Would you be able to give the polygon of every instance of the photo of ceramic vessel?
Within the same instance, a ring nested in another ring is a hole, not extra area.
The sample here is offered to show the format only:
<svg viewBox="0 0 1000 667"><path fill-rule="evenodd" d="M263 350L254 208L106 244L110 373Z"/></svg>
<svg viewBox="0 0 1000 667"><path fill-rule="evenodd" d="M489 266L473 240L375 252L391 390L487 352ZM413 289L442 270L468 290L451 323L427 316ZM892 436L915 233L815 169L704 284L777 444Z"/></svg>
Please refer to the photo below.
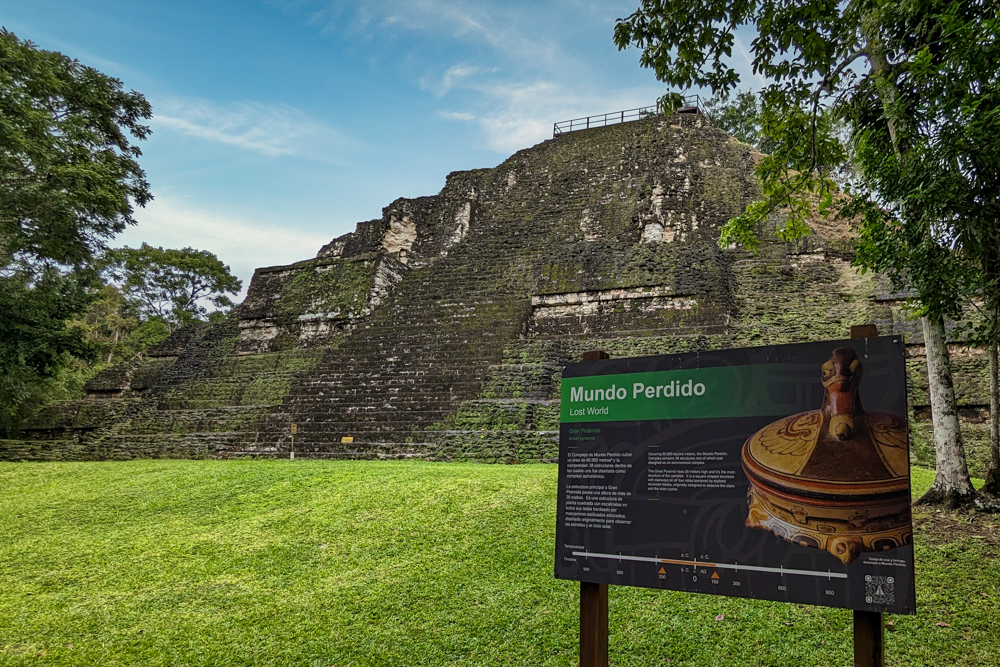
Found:
<svg viewBox="0 0 1000 667"><path fill-rule="evenodd" d="M863 410L859 388L864 368L854 348L838 347L821 367L821 381L825 390L821 408L781 418L754 433L742 447L742 467L749 480L747 527L769 531L787 542L825 550L848 565L865 552L879 552L912 543L906 418L896 414Z"/></svg>

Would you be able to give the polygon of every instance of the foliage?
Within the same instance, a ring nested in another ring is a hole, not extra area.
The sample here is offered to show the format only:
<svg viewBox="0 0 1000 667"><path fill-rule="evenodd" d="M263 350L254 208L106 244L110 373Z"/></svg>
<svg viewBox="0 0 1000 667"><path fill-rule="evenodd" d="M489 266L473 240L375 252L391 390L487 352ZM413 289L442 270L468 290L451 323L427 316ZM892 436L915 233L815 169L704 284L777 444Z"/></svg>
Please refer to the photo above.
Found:
<svg viewBox="0 0 1000 667"><path fill-rule="evenodd" d="M17 435L20 423L45 404L79 397L85 381L107 366L129 360L165 339L169 333L166 323L157 318L141 321L136 308L112 285L82 290L74 286L65 290L81 302L50 298L44 291L55 289L71 277L52 271L52 286L43 280L25 294L32 298L20 298L7 310L17 316L0 321L0 352L7 358L14 357L21 360L0 379L0 434ZM47 326L52 330L46 335L31 337L21 335L15 330L26 322L37 331L40 326ZM64 311L51 310L52 304L68 304ZM0 308L9 294L0 292ZM57 345L52 345L53 338L61 342ZM74 312L81 307L85 308L82 313Z"/></svg>
<svg viewBox="0 0 1000 667"><path fill-rule="evenodd" d="M848 107L856 129L856 159L862 168L857 203L847 212L862 218L859 264L891 275L895 283L916 290L926 311L957 319L962 302L987 302L978 337L995 345L1000 339L996 310L1000 303L1000 161L1000 76L995 65L1000 57L1000 24L995 5L976 3L931 4L902 6L895 14L883 41L892 67L884 77L893 90L894 102L886 108L876 88L867 88Z"/></svg>
<svg viewBox="0 0 1000 667"><path fill-rule="evenodd" d="M734 95L727 89L714 95L704 102L704 110L714 125L742 142L752 146L764 154L771 154L777 149L775 143L762 129L763 111L759 94L752 90L740 91ZM838 184L846 183L853 175L852 163L848 161L835 162L842 159L844 154L837 151L833 156L825 159L834 161L829 163L821 162L820 169L831 176ZM847 144L847 126L831 109L826 111L819 120L822 132L835 138L843 144Z"/></svg>
<svg viewBox="0 0 1000 667"><path fill-rule="evenodd" d="M40 388L62 374L74 359L91 359L94 352L83 331L66 323L69 318L85 309L96 274L89 265L106 240L132 222L133 206L146 204L152 197L137 161L141 151L130 143L131 138L144 139L150 130L140 122L151 116L150 106L139 93L123 91L121 82L55 52L41 50L0 28L0 409L8 432Z"/></svg>
<svg viewBox="0 0 1000 667"><path fill-rule="evenodd" d="M642 49L641 65L653 68L660 80L677 87L704 86L725 100L740 81L731 61L737 30L751 25L758 34L751 47L753 71L770 82L760 93L759 134L770 142L771 154L756 167L764 197L725 226L720 243L757 248L757 226L780 207L789 214L778 235L789 241L810 232L806 222L816 207L821 215L834 214L835 168L851 157L858 165L855 206L845 213L864 219L859 265L890 273L900 287L916 289L924 315L952 314L961 292L976 288L977 280L952 249L998 248L996 229L980 228L973 243L957 225L962 220L983 219L984 203L996 201L998 134L997 94L998 22L995 3L925 0L903 3L783 3L774 1L710 0L694 6L679 0L643 0L638 11L616 24L615 40L620 49L635 45ZM851 132L853 155L837 136L844 122ZM750 111L750 100L741 92L729 115L735 116L741 106Z"/></svg>
<svg viewBox="0 0 1000 667"><path fill-rule="evenodd" d="M134 314L128 312L128 305L122 294L113 286L103 285L92 294L86 311L72 320L91 343L100 360L109 364L119 351L119 346L129 332L139 324Z"/></svg>
<svg viewBox="0 0 1000 667"><path fill-rule="evenodd" d="M151 117L151 107L139 93L122 91L122 83L59 53L41 50L0 29L0 166L0 254L6 264L18 260L32 265L49 262L71 267L88 262L106 239L133 223L133 205L145 205L151 198L144 174L137 162L141 150L130 144L130 135L140 140L147 137L150 129L139 122Z"/></svg>
<svg viewBox="0 0 1000 667"><path fill-rule="evenodd" d="M643 49L640 64L654 69L659 80L683 88L694 86L707 87L724 98L738 85L739 76L730 63L737 27L753 23L759 34L753 45L753 70L773 83L762 91L758 133L769 140L771 152L755 167L763 192L763 199L750 205L745 212L724 227L721 244L738 243L752 249L757 248L757 226L779 207L788 212L786 225L777 231L780 237L791 240L809 232L807 221L813 214L813 200L817 201L819 214L831 214L836 185L831 172L848 157L834 130L834 118L824 112L837 102L840 91L826 85L840 81L839 74L826 81L845 58L851 58L852 35L862 30L854 6L749 2L742 0L711 0L694 6L679 0L643 0L639 10L616 24L615 41L621 50L633 44ZM791 51L795 57L783 57ZM744 95L744 105L751 101Z"/></svg>
<svg viewBox="0 0 1000 667"><path fill-rule="evenodd" d="M656 105L657 113L664 115L670 115L674 113L679 109L685 105L685 97L679 93L673 92L669 92L657 99Z"/></svg>
<svg viewBox="0 0 1000 667"><path fill-rule="evenodd" d="M1000 508L1000 378L997 373L997 347L1000 342L1000 112L1000 77L996 65L1000 56L1000 23L995 2L901 4L892 14L880 42L886 54L884 73L848 106L856 131L857 158L862 174L859 202L853 207L862 220L859 265L892 275L894 282L917 291L922 311L933 317L959 317L968 304L980 310L974 337L988 349L991 369L991 464L984 497L977 501Z"/></svg>
<svg viewBox="0 0 1000 667"><path fill-rule="evenodd" d="M211 252L188 247L179 250L156 247L143 243L139 249L127 248L108 250L104 260L107 273L119 284L123 293L135 302L143 315L148 318L157 318L171 326L184 324L196 319L203 319L208 311L199 301L208 301L218 308L230 308L234 305L225 293L237 293L241 288L241 281L230 273L229 267L225 265Z"/></svg>
<svg viewBox="0 0 1000 667"><path fill-rule="evenodd" d="M705 111L715 126L723 130L743 143L753 146L765 153L771 152L766 144L766 138L761 135L760 120L761 111L758 96L754 91L750 90L738 92L734 97L727 89L719 92L705 102Z"/></svg>
<svg viewBox="0 0 1000 667"><path fill-rule="evenodd" d="M90 303L86 311L72 320L73 324L81 329L90 343L98 352L98 363L95 370L106 365L130 359L165 339L169 335L168 325L159 318L144 319L136 303L128 299L113 285L102 285L91 297Z"/></svg>
<svg viewBox="0 0 1000 667"><path fill-rule="evenodd" d="M148 460L98 463L0 464L0 530L5 536L0 549L0 664L64 666L241 665L310 666L314 665L401 666L419 665L506 666L576 665L579 585L551 577L558 469L543 465L495 466L396 461L200 461ZM723 667L794 664L809 667L851 663L851 611L618 586L611 588L610 645L612 663L621 666L677 665ZM916 539L918 616L895 616L885 639L890 663L917 667L997 664L1000 563L993 557L997 520L980 516L975 521L994 530L987 542L967 535L971 517L917 509ZM925 489L933 475L916 468L914 480ZM934 529L934 524L950 518L965 530Z"/></svg>
<svg viewBox="0 0 1000 667"><path fill-rule="evenodd" d="M620 49L634 44L643 49L642 64L654 68L659 79L676 86L709 86L714 93L732 91L740 79L729 62L737 29L752 25L758 34L751 47L753 71L769 82L762 91L761 132L773 142L773 152L755 166L764 196L723 227L719 242L757 249L759 225L780 208L788 217L778 236L788 241L808 234L814 199L821 216L837 211L833 167L850 157L829 119L847 122L858 172L854 201L842 212L860 219L861 231L857 266L887 272L898 289L914 289L925 332L942 354L927 356L939 401L932 404L940 460L934 494L955 491L968 500L973 493L965 469L945 345L943 317L959 315L961 297L972 298L985 286L989 317L1000 320L1000 308L987 267L997 254L998 220L983 203L996 200L997 112L997 63L1000 28L995 1L910 0L906 2L786 3L773 0L708 0L693 8L679 0L643 0L638 12L617 22L614 37ZM1000 493L1000 432L993 441L995 468L993 487ZM991 395L1000 399L1000 385L994 373ZM1000 323L984 328L1000 334ZM982 139L986 149L979 148L971 137Z"/></svg>
<svg viewBox="0 0 1000 667"><path fill-rule="evenodd" d="M50 266L34 272L16 271L0 279L0 433L15 434L20 420L53 386L54 381L71 367L74 359L92 360L95 352L80 328L67 326L67 319L86 306L87 294L79 283L77 273L65 274Z"/></svg>

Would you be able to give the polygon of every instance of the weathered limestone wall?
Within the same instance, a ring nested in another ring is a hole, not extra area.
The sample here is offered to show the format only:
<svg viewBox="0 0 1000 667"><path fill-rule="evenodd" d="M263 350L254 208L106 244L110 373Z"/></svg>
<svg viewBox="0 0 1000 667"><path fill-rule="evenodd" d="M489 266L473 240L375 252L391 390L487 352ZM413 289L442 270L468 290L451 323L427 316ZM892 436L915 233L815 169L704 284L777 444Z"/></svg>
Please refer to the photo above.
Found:
<svg viewBox="0 0 1000 667"><path fill-rule="evenodd" d="M234 314L239 318L240 341L236 348L237 353L242 354L284 350L302 346L331 344L370 314L386 297L399 282L408 268L397 256L367 252L353 256L333 255L326 245L318 258L289 266L269 267L256 270L244 302Z"/></svg>
<svg viewBox="0 0 1000 667"><path fill-rule="evenodd" d="M325 245L315 259L256 271L246 299L226 323L181 329L141 361L106 371L87 384L87 399L54 406L26 427L22 441L0 441L0 459L246 456L288 456L291 424L297 424L296 456L363 457L413 457L510 462L555 459L561 367L592 348L626 356L846 337L850 325L875 322L883 333L906 335L914 356L910 361L916 458L927 460L926 385L920 361L919 327L907 320L898 295L889 294L878 277L862 276L851 269L843 224L817 221L815 236L788 245L767 234L759 255L717 247L719 228L757 195L751 149L726 136L698 115L676 115L569 134L515 154L496 168L452 173L438 195L393 201L380 217ZM958 391L974 443L981 437L985 388L982 358L970 350L956 355Z"/></svg>

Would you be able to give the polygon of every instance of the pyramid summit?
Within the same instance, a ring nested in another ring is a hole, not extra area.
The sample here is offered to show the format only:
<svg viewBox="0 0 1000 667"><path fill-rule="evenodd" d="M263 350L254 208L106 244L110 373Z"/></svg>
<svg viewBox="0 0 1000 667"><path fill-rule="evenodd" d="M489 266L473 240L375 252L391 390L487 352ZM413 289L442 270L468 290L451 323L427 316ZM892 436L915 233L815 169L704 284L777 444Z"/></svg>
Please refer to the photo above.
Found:
<svg viewBox="0 0 1000 667"><path fill-rule="evenodd" d="M719 228L760 194L753 173L755 153L695 113L658 117L566 134L519 152L494 168L451 173L438 195L393 201L381 215L322 247L314 259L256 270L244 302L224 322L183 327L139 360L103 371L86 385L86 398L49 406L23 430L22 439L0 441L1 459L114 459L144 457L288 456L294 444L295 456L499 461L550 461L556 459L561 367L598 348L618 357L846 337L850 325L875 322L882 333L907 333L909 342L920 343L918 326L902 316L900 298L850 267L846 226L818 220L813 235L789 245L765 233L759 254L718 247ZM915 379L914 408L927 402ZM972 391L969 404L985 399Z"/></svg>

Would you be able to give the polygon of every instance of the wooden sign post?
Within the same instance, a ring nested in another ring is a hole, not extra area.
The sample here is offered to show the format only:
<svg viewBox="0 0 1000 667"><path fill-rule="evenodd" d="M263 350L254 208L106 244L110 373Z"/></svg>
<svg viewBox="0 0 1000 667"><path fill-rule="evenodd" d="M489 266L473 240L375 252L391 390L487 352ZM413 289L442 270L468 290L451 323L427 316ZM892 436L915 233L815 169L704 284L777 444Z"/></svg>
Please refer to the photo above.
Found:
<svg viewBox="0 0 1000 667"><path fill-rule="evenodd" d="M580 582L580 667L609 667L608 633L608 584ZM606 351L596 350L583 353L583 361L609 359L610 355Z"/></svg>
<svg viewBox="0 0 1000 667"><path fill-rule="evenodd" d="M608 667L609 663L608 624L608 584L600 583L580 582L580 667Z"/></svg>
<svg viewBox="0 0 1000 667"><path fill-rule="evenodd" d="M290 426L291 443L290 448L290 460L294 460L295 456L294 447L294 437L297 432L297 424L293 423Z"/></svg>
<svg viewBox="0 0 1000 667"><path fill-rule="evenodd" d="M854 667L884 667L884 626L882 613L854 610L853 615L854 641ZM850 327L850 338L861 338L878 337L877 325L859 325Z"/></svg>

